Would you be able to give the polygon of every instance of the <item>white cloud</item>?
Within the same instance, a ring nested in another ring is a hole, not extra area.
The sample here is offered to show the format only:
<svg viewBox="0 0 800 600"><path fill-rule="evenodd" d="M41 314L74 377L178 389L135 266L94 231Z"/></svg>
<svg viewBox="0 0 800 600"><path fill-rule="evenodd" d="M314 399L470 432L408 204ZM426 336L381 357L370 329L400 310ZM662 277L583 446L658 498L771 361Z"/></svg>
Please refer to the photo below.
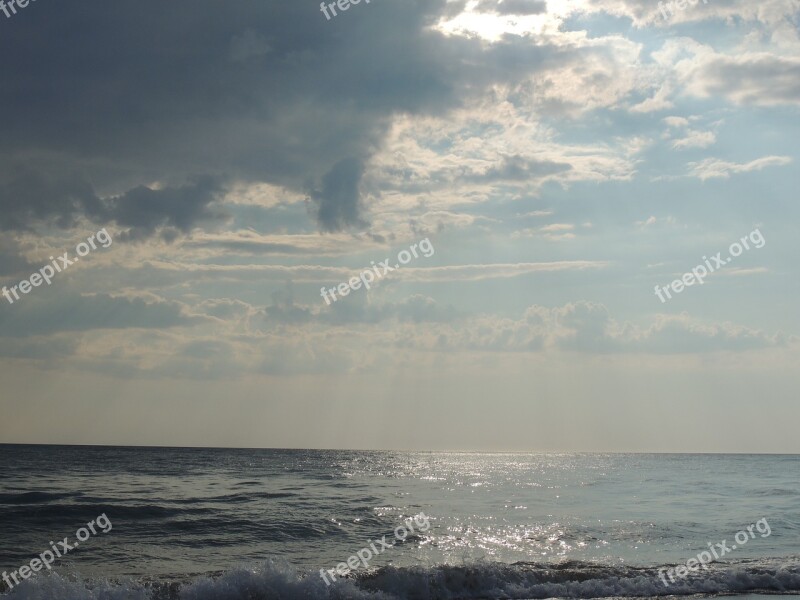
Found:
<svg viewBox="0 0 800 600"><path fill-rule="evenodd" d="M717 178L728 178L733 174L744 173L758 171L771 166L784 166L790 164L792 161L791 157L785 156L767 156L745 163L736 163L714 158L709 158L702 161L689 163L690 171L691 175L704 181L708 179Z"/></svg>
<svg viewBox="0 0 800 600"><path fill-rule="evenodd" d="M689 124L689 120L683 117L675 116L664 117L663 121L668 127L675 128L679 128L688 127Z"/></svg>
<svg viewBox="0 0 800 600"><path fill-rule="evenodd" d="M716 135L712 132L705 132L693 130L689 130L685 137L673 141L672 146L673 149L704 148L711 146L716 142Z"/></svg>

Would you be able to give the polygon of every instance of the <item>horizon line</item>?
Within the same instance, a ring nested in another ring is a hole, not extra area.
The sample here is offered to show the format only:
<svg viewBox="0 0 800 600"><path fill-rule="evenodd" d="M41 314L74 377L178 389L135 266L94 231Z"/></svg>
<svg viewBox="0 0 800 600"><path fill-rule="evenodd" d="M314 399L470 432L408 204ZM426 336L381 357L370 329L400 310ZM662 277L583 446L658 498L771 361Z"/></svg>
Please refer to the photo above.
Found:
<svg viewBox="0 0 800 600"><path fill-rule="evenodd" d="M561 454L606 454L625 455L629 454L646 455L710 455L733 456L800 456L800 453L782 452L690 452L645 451L557 450L477 450L387 449L343 448L308 448L228 446L189 446L110 444L45 443L13 442L0 442L0 446L74 447L79 448L120 448L143 449L200 450L258 450L291 451L346 452L386 452L462 454L540 454L544 455Z"/></svg>

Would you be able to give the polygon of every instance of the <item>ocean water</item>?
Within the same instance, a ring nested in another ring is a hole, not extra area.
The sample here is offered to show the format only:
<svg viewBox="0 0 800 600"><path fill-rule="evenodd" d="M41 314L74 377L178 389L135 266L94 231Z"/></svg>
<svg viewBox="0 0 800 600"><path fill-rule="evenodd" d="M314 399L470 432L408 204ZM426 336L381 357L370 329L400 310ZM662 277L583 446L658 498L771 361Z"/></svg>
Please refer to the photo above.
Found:
<svg viewBox="0 0 800 600"><path fill-rule="evenodd" d="M800 456L703 455L459 453L79 447L0 445L0 571L13 572L66 537L74 543L77 530L103 514L113 526L106 534L99 530L44 571L11 588L0 582L3 598L192 599L443 599L648 597L699 594L707 595L800 593ZM737 532L761 521L744 542L697 574L665 585L658 570L678 565L723 541L731 548ZM383 536L394 545L327 587L319 569L332 569ZM413 516L425 515L430 526L397 541L393 530Z"/></svg>

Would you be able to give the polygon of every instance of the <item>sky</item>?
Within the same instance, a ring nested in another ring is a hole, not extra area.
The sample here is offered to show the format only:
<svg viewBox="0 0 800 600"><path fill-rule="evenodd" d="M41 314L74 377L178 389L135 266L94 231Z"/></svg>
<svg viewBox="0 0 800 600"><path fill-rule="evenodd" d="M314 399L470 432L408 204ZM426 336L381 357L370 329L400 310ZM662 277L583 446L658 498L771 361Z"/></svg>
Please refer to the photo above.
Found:
<svg viewBox="0 0 800 600"><path fill-rule="evenodd" d="M798 265L798 140L800 136L800 4L794 0L703 0L660 3L642 0L376 0L331 7L306 0L52 2L39 0L0 17L0 306L0 443L569 452L800 452Z"/></svg>

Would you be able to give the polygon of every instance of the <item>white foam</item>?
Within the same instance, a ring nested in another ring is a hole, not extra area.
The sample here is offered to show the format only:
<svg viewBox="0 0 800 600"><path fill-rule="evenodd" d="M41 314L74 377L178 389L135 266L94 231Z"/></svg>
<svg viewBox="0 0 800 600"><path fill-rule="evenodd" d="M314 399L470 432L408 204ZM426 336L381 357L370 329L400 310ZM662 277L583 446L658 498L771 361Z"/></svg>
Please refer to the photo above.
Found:
<svg viewBox="0 0 800 600"><path fill-rule="evenodd" d="M436 600L568 598L581 599L616 597L645 597L699 594L721 595L747 593L796 593L800 591L800 560L793 558L753 560L712 564L708 572L665 586L658 576L658 569L626 566L610 566L572 561L557 565L482 563L474 565L400 568L388 567L337 581L328 587L317 573L303 573L284 562L273 559L251 568L233 569L218 577L204 577L182 587L177 595L182 600L245 600L258 599L303 600ZM168 593L135 582L115 583L100 581L68 580L54 573L24 582L10 591L3 600L162 600Z"/></svg>

